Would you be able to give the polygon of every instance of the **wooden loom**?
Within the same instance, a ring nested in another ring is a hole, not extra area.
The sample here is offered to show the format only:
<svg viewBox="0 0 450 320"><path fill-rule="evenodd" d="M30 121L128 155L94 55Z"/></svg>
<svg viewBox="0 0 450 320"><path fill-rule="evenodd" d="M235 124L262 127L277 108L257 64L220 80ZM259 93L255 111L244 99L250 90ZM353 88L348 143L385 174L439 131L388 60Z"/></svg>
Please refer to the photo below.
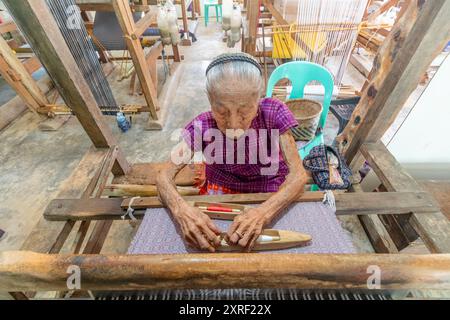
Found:
<svg viewBox="0 0 450 320"><path fill-rule="evenodd" d="M45 121L47 112L43 112L43 108L50 103L46 95L51 89L50 80L45 80L38 83L32 78L32 74L39 69L41 65L37 57L32 53L31 49L20 48L14 38L9 41L4 39L3 35L12 32L18 32L17 25L12 21L8 21L0 25L0 73L3 78L18 95L27 108L32 112L40 116ZM3 105L0 113L0 117L3 121L0 124L0 129L7 125L25 110L12 101L11 109L9 105ZM27 54L25 58L20 57L23 53Z"/></svg>
<svg viewBox="0 0 450 320"><path fill-rule="evenodd" d="M172 90L179 80L177 76L172 77L173 83L166 85L161 94L160 100L158 100L157 78L157 61L163 49L162 41L155 41L147 54L145 54L139 39L146 29L156 22L156 13L149 4L133 4L129 5L127 0L76 0L88 31L92 29L92 23L85 11L114 11L122 29L135 69L135 73L132 78L130 86L134 89L137 77L147 104L146 106L136 105L124 105L120 107L121 111L127 114L146 112L151 113L147 128L151 130L161 130L167 114L168 103L170 104L168 91ZM12 86L33 112L53 117L59 115L67 120L67 116L73 113L72 109L65 105L56 104L55 101L48 101L44 94L40 91L35 81L30 77L21 76L18 80L11 82ZM179 48L175 45L173 49L173 55L168 58L173 59L175 63L171 65L171 70L174 74L179 64L183 59L179 52ZM136 23L130 18L133 11L146 12L146 16ZM11 64L6 72L13 69L14 74L24 74L22 66L17 63ZM8 50L4 50L2 45L1 52L10 62L18 59ZM107 62L106 53L100 49L100 57L103 62ZM104 68L107 75L111 72L110 64L105 64ZM182 6L183 17L186 18L186 8Z"/></svg>
<svg viewBox="0 0 450 320"><path fill-rule="evenodd" d="M311 0L261 0L260 3L272 19L262 19L263 15L259 11L261 7L250 0L247 5L247 22L248 38L243 50L253 55L272 58L275 64L281 63L285 60L303 60L319 64L330 70L336 84L340 85L352 50L354 46L364 12L367 0L345 0L341 1ZM266 45L268 35L271 40L271 45ZM363 26L368 29L372 26Z"/></svg>
<svg viewBox="0 0 450 320"><path fill-rule="evenodd" d="M113 221L121 219L130 204L131 198L104 198L104 191L111 173L115 176L113 183L140 184L153 184L158 166L152 164L128 165L104 121L92 107L95 103L84 81L80 81L79 71L58 33L46 34L44 30L54 25L48 12L35 0L29 0L20 6L13 6L15 0L6 0L14 9L13 15L31 37L38 37L43 49L41 60L50 72L55 70L56 86L63 86L81 123L96 147L89 151L63 187L57 199L52 201L19 252L0 252L0 291L10 291L15 298L29 298L29 291L66 291L67 267L74 265L79 266L83 275L82 290L127 290L205 288L237 288L244 283L250 288L343 289L355 290L367 289L367 266L376 265L382 270L381 289L390 291L431 289L450 290L450 223L442 214L434 201L401 166L382 144L375 134L388 128L386 118L396 114L419 80L423 70L431 61L435 52L447 41L450 31L447 19L450 13L450 2L443 0L432 0L412 5L395 27L378 59L383 67L376 72L369 89L365 91L359 109L371 107L370 116L353 122L352 135L346 135L347 154L351 161L356 153L368 161L388 191L375 193L362 191L357 184L348 193L335 193L338 215L359 215L378 254L336 255L311 254L305 255L279 254L274 255L244 254L138 255L100 255L101 250ZM387 231L379 221L379 216L400 215L421 237L431 254L423 255L410 255L398 254L398 250ZM217 196L185 196L187 201L246 204L263 203L271 194L241 194ZM162 207L158 197L142 197L132 202L136 217L142 217L146 208ZM322 192L307 192L296 201L322 201ZM176 185L187 186L190 180L184 171L177 176ZM76 235L73 244L67 242L72 229ZM71 247L69 254L59 254L62 248ZM85 237L89 237L82 254L79 254ZM90 223L95 223L92 233L88 233ZM129 188L125 195L134 196ZM73 230L78 221L79 229ZM385 59L394 59L390 64Z"/></svg>

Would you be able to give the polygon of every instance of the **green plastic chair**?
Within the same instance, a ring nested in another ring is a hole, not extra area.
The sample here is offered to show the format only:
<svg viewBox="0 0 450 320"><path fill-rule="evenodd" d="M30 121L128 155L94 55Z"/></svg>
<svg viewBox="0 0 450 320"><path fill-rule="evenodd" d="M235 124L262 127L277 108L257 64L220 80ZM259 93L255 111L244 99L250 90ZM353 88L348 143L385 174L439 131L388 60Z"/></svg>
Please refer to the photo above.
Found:
<svg viewBox="0 0 450 320"><path fill-rule="evenodd" d="M294 99L303 98L305 86L312 81L318 81L325 87L325 93L323 103L323 111L320 118L319 124L319 128L323 129L325 126L332 98L334 86L333 77L327 69L317 64L304 61L296 61L292 62L286 63L276 68L270 77L267 88L267 97L272 97L274 86L282 79L287 79L291 81L292 87L292 91L289 99ZM304 159L314 147L324 143L324 139L322 130L318 130L315 138L299 150L301 158Z"/></svg>
<svg viewBox="0 0 450 320"><path fill-rule="evenodd" d="M219 22L219 18L222 17L222 5L219 4L217 0L205 0L204 3L204 12L205 26L207 27L209 20L209 11L210 7L215 7L216 15L216 21Z"/></svg>

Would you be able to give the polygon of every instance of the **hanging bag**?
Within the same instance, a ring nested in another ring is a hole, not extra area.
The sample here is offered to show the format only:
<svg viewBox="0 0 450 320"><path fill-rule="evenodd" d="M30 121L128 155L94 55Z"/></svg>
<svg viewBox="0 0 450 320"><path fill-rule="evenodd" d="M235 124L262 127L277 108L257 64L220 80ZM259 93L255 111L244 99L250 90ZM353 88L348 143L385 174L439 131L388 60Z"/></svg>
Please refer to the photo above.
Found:
<svg viewBox="0 0 450 320"><path fill-rule="evenodd" d="M314 182L318 185L320 189L324 190L347 189L351 186L351 179L352 173L351 171L342 157L333 147L324 145L323 144L313 148L307 157L306 156L303 162L304 168L311 172ZM342 178L342 184L330 183L330 163L328 157L328 152L332 152L338 160L337 170Z"/></svg>

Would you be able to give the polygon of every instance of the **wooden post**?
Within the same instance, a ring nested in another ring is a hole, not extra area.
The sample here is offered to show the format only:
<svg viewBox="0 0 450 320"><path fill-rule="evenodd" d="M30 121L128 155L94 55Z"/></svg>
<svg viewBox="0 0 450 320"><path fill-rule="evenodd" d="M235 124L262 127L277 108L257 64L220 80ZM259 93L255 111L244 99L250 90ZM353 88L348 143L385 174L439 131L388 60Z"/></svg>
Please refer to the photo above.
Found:
<svg viewBox="0 0 450 320"><path fill-rule="evenodd" d="M112 0L115 12L123 32L128 49L132 58L137 75L140 81L141 86L153 120L158 120L158 116L157 111L159 110L159 106L157 96L156 87L151 78L149 69L147 65L144 52L138 35L139 29L137 28L133 18L129 3L127 0ZM153 13L146 13L149 15Z"/></svg>
<svg viewBox="0 0 450 320"><path fill-rule="evenodd" d="M376 253L398 253L398 249L384 226L378 215L359 215L358 217L372 245ZM358 193L364 192L359 184L355 184L351 186L351 191Z"/></svg>
<svg viewBox="0 0 450 320"><path fill-rule="evenodd" d="M258 28L259 18L259 0L257 0L248 2L246 18L248 25L249 36L248 39L243 39L243 43L245 40L245 52L252 55L255 55L256 49L257 32Z"/></svg>
<svg viewBox="0 0 450 320"><path fill-rule="evenodd" d="M361 100L354 112L348 126L341 135L337 138L340 148L345 154L347 161L351 162L364 142L377 142L390 126L415 88L436 55L444 46L450 36L450 25L447 20L450 15L450 1L442 0L434 0L432 1L418 1L409 5L405 13L394 27L387 39L381 48L375 60L371 81L364 92Z"/></svg>
<svg viewBox="0 0 450 320"><path fill-rule="evenodd" d="M44 94L40 89L35 81L22 63L14 54L12 50L0 34L0 73L5 80L16 92L20 96L31 111L37 114L40 107L42 107L49 103Z"/></svg>
<svg viewBox="0 0 450 320"><path fill-rule="evenodd" d="M183 24L184 34L184 38L181 43L185 46L189 46L191 45L191 41L189 38L189 28L187 14L186 0L181 0L181 8Z"/></svg>
<svg viewBox="0 0 450 320"><path fill-rule="evenodd" d="M26 35L40 60L53 80L67 106L71 108L95 146L99 148L108 148L118 145L110 129L104 120L97 103L89 87L69 50L54 18L45 2L37 0L18 1L12 0L4 0L5 4L21 29ZM112 172L116 175L125 174L128 170L128 162L120 151Z"/></svg>

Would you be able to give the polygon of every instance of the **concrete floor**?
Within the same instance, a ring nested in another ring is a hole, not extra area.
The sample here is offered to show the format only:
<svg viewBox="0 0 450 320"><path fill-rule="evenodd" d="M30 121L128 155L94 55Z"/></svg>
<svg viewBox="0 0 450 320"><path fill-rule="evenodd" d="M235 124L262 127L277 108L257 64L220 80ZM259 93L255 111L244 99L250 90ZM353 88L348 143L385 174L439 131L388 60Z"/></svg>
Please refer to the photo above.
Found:
<svg viewBox="0 0 450 320"><path fill-rule="evenodd" d="M8 232L6 237L0 241L0 250L18 250L39 219L48 203L57 196L59 187L68 177L92 144L74 116L61 128L55 132L43 132L38 129L39 119L29 111L0 132L0 227ZM169 112L164 131L144 131L148 115L143 114L133 118L133 129L126 133L121 133L117 126L114 118L108 117L108 122L130 162L158 162L167 160L170 150L178 141L171 138L176 130L182 128L187 122L200 113L210 108L204 89L205 70L210 60L221 53L239 51L240 46L230 50L222 40L222 34L220 25L213 23L206 28L199 23L198 41L190 47L181 47L181 52L185 57L181 82ZM102 253L125 252L135 230L126 222L115 222ZM371 252L372 249L356 217L342 218L343 227L352 235L356 247L362 252ZM141 97L128 97L128 81L119 82L112 80L111 84L116 95L118 102L143 99ZM330 115L326 131L327 141L332 141L337 131L337 120ZM354 69L350 69L345 78L346 83L356 84L361 83Z"/></svg>

